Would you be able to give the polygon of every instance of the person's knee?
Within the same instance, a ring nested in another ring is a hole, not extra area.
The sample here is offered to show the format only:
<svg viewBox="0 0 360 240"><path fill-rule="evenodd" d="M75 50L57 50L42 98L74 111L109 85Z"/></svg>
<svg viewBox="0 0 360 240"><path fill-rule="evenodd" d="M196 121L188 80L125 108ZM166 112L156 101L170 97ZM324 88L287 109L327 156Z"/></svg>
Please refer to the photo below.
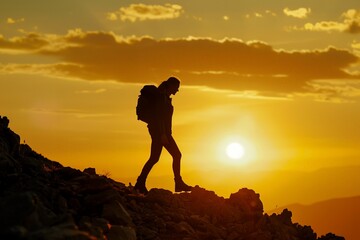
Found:
<svg viewBox="0 0 360 240"><path fill-rule="evenodd" d="M150 157L148 161L150 164L155 165L159 160L159 158L155 157Z"/></svg>
<svg viewBox="0 0 360 240"><path fill-rule="evenodd" d="M180 152L176 152L173 156L174 160L176 160L180 161L182 157L182 153Z"/></svg>

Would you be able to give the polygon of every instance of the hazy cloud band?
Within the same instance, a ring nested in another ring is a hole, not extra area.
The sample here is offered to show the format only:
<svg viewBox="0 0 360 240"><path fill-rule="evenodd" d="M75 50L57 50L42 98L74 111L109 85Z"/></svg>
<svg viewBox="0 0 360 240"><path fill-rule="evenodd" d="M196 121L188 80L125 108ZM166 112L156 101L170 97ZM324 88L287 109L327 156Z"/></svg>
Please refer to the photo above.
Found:
<svg viewBox="0 0 360 240"><path fill-rule="evenodd" d="M264 91L285 93L306 91L309 80L326 79L359 79L358 75L349 73L346 69L359 61L358 57L347 51L334 48L310 51L292 51L276 50L266 43L255 41L246 43L237 39L216 40L203 38L169 39L158 40L148 37L139 38L135 37L126 38L105 32L84 32L80 30L74 30L63 36L53 36L36 34L32 33L25 36L12 39L6 39L0 36L0 52L7 49L18 50L27 50L35 54L51 56L60 60L57 64L39 64L32 68L30 63L25 66L14 62L0 65L0 71L5 72L10 70L15 73L17 68L22 71L34 69L38 72L51 72L56 75L60 75L88 80L114 80L127 83L134 83L157 82L171 75L178 75L182 80L183 84L205 86L218 89Z"/></svg>

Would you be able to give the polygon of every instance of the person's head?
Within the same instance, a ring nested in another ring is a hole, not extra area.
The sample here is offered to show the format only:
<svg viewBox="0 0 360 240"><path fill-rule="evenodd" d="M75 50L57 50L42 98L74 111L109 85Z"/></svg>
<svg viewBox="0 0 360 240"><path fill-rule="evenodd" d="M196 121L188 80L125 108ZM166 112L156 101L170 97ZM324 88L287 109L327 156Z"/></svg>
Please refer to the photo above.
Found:
<svg viewBox="0 0 360 240"><path fill-rule="evenodd" d="M179 90L180 84L180 80L175 77L170 77L165 81L160 84L159 89L163 90L164 92L170 96L171 94L175 95Z"/></svg>

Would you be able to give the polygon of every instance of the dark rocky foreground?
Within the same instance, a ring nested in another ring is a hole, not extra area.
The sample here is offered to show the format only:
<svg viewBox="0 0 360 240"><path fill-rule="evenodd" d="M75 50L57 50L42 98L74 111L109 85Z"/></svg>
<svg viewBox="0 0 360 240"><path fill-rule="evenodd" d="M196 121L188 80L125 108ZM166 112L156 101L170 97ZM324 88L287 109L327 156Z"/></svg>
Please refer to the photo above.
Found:
<svg viewBox="0 0 360 240"><path fill-rule="evenodd" d="M89 168L82 171L68 167L63 167L60 163L49 160L32 150L28 145L20 144L20 137L8 128L8 122L6 118L0 118L0 240L10 239L77 240L104 239L115 240L158 239L190 240L194 239L255 240L339 240L343 238L330 233L318 238L310 226L302 226L296 223L292 223L291 217L292 213L286 209L279 215L268 215L263 213L263 206L258 194L251 190L243 188L226 199L218 196L213 192L196 186L191 193L174 194L168 190L160 189L152 189L147 196L140 196L133 193L132 187L103 176L97 175L95 169Z"/></svg>

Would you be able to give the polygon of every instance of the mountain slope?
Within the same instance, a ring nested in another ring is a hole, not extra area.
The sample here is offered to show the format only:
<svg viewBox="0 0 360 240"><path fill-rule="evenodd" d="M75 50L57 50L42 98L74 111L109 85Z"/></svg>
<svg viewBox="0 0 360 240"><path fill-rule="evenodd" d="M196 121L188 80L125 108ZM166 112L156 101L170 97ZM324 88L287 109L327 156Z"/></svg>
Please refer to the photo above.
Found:
<svg viewBox="0 0 360 240"><path fill-rule="evenodd" d="M8 127L8 119L0 117L0 240L36 240L40 239L53 240L100 240L157 240L161 239L236 240L343 240L344 238L330 233L318 238L311 227L293 223L291 219L292 213L286 209L280 214L267 215L263 213L263 205L257 193L250 189L244 188L226 198L217 196L214 192L195 186L190 193L174 194L168 190L160 189L152 189L145 197L134 192L132 187L97 174L95 169L89 167L83 171L63 166L59 163L48 159L32 150L28 145L20 144L20 137Z"/></svg>
<svg viewBox="0 0 360 240"><path fill-rule="evenodd" d="M248 172L245 170L238 169L232 172L228 169L221 171L220 170L203 172L200 170L196 172L191 172L186 175L189 182L196 182L216 191L220 195L227 196L239 187L239 183L243 186L253 189L260 193L266 210L270 210L274 209L278 206L284 206L294 203L310 204L329 199L334 199L340 197L347 197L360 195L360 179L360 166L351 166L347 167L325 168L313 171L263 171ZM150 176L149 184L154 183L153 185L170 187L171 185L166 186L164 180L173 178L170 176L154 177ZM133 178L124 179L124 183L135 179Z"/></svg>
<svg viewBox="0 0 360 240"><path fill-rule="evenodd" d="M311 225L318 234L323 234L329 231L329 229L335 233L344 236L348 240L356 240L360 239L360 230L359 226L360 218L360 196L355 196L353 197L334 199L315 203L310 205L293 204L284 207L293 212L293 221L296 222L307 225ZM280 212L282 208L277 209L271 212Z"/></svg>

